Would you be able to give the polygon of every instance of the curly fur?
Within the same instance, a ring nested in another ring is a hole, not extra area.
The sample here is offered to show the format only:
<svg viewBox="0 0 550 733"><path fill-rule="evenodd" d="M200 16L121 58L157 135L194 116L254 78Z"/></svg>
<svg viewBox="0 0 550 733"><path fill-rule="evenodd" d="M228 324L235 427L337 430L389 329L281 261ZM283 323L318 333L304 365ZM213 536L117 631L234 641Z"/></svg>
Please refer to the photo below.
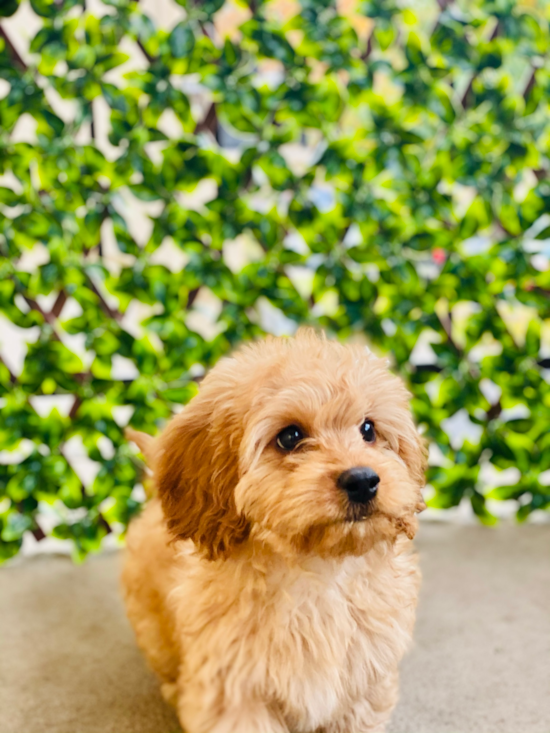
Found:
<svg viewBox="0 0 550 733"><path fill-rule="evenodd" d="M162 682L164 696L176 705L182 726L189 733L357 733L383 731L397 698L398 664L412 635L419 578L416 559L409 549L421 508L426 451L410 416L407 390L382 362L359 347L332 342L305 330L293 339L270 339L249 345L219 363L203 381L199 393L156 440L131 432L152 466L157 495L129 530L123 584L127 610L139 643ZM339 474L353 466L371 466L380 476L379 491L366 516L350 518L348 498L335 484ZM296 451L286 454L276 447L275 436L289 424L299 424L308 436ZM358 428L366 417L375 423L377 438L374 444L364 443Z"/></svg>

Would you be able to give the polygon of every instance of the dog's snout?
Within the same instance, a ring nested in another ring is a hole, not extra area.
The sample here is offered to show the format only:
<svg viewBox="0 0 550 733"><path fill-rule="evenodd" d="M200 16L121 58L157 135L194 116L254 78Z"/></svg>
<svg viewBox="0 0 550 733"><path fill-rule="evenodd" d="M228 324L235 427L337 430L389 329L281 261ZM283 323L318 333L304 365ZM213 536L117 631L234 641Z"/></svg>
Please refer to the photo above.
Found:
<svg viewBox="0 0 550 733"><path fill-rule="evenodd" d="M350 500L356 503L365 504L372 500L376 494L380 480L378 475L371 467L354 467L343 472L339 477L337 481L338 486L346 492Z"/></svg>

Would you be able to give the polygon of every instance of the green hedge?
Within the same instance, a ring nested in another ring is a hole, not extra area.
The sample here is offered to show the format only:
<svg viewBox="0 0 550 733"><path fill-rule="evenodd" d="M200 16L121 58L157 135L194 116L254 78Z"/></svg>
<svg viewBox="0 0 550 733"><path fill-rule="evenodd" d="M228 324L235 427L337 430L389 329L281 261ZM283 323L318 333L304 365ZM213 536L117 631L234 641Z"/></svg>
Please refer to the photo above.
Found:
<svg viewBox="0 0 550 733"><path fill-rule="evenodd" d="M495 522L486 499L517 500L519 520L550 506L550 487L542 474L550 468L549 311L550 279L550 6L548 2L375 0L364 2L308 0L174 2L170 30L162 29L131 0L30 0L38 30L24 54L16 20L30 8L3 1L0 34L0 275L0 323L11 322L28 343L24 364L16 371L10 341L3 335L0 366L0 556L16 555L25 532L72 539L77 557L97 548L107 533L119 534L140 505L140 463L122 435L124 423L155 434L174 409L190 400L203 371L239 342L269 331L287 332L300 323L313 323L342 339L361 339L388 356L411 387L416 418L434 447L429 477L432 507L451 508L467 497L482 522ZM81 446L97 477L83 483L76 469L75 446ZM491 488L487 472L514 467L512 484ZM64 406L49 410L48 395L66 395Z"/></svg>

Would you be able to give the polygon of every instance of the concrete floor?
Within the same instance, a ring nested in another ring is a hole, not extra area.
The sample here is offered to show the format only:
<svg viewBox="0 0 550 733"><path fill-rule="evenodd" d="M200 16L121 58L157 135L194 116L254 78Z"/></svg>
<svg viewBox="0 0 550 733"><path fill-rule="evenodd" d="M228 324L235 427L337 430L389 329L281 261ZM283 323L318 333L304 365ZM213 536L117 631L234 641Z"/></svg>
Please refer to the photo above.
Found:
<svg viewBox="0 0 550 733"><path fill-rule="evenodd" d="M417 540L424 576L414 648L403 663L401 700L390 726L390 733L550 733L550 526L503 526L493 531L482 527L423 523ZM26 559L0 569L0 733L174 733L180 729L172 711L162 701L155 678L145 667L125 618L117 587L119 556L111 553L91 559L78 568L65 558L50 555Z"/></svg>

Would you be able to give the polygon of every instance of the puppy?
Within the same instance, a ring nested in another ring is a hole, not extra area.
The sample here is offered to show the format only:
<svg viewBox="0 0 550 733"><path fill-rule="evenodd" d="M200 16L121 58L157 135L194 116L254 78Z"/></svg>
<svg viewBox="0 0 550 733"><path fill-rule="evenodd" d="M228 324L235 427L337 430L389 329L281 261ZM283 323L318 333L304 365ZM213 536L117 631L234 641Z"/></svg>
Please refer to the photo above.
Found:
<svg viewBox="0 0 550 733"><path fill-rule="evenodd" d="M129 529L123 583L128 614L140 645L161 680L164 696L176 705L182 728L189 733L355 733L383 731L397 699L399 661L411 640L419 581L417 563L409 548L417 526L416 513L423 508L425 449L410 416L407 392L400 380L388 372L384 363L357 346L346 346L302 330L295 339L273 338L246 346L229 358L222 359L201 384L199 393L157 439L131 432L152 466L156 495Z"/></svg>

